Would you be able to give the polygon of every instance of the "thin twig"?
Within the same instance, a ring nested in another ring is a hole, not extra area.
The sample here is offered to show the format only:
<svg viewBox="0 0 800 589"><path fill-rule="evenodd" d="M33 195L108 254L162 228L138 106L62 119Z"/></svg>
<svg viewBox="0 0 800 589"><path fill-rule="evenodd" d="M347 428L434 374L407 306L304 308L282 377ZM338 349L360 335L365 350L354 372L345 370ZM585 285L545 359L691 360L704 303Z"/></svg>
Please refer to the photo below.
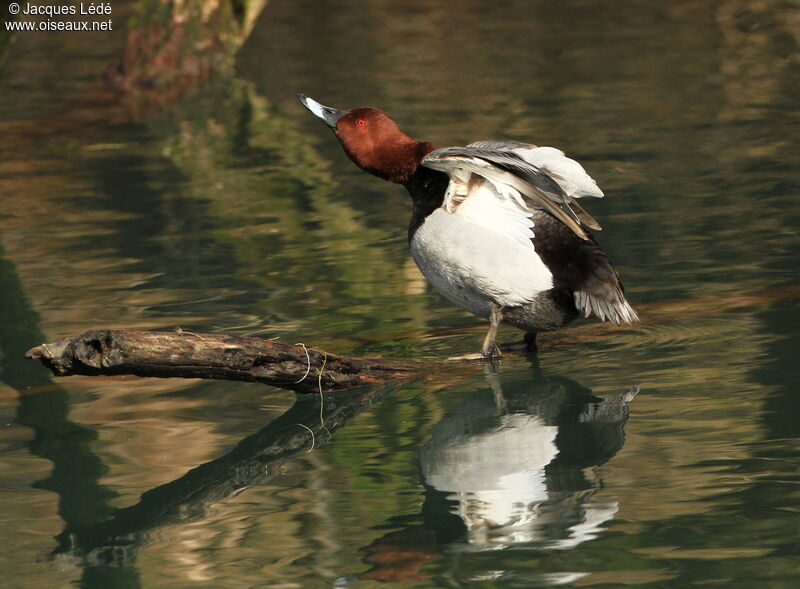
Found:
<svg viewBox="0 0 800 589"><path fill-rule="evenodd" d="M207 339L206 338L199 334L186 330L182 329L181 327L177 327L176 329L176 333L180 335L191 335L205 341Z"/></svg>
<svg viewBox="0 0 800 589"><path fill-rule="evenodd" d="M309 375L311 368L311 363L310 356L305 344L301 342L301 343L294 344L302 346L306 354L307 360L307 370L303 377L297 381L295 381L295 385L301 382Z"/></svg>
<svg viewBox="0 0 800 589"><path fill-rule="evenodd" d="M323 412L324 404L324 396L322 382L323 371L324 371L327 361L327 354L323 352L324 355L322 365L318 372L318 385L320 397L320 407L319 411L320 419L320 423L322 427L330 437L332 434L328 429L324 422Z"/></svg>
<svg viewBox="0 0 800 589"><path fill-rule="evenodd" d="M311 435L312 439L312 443L311 448L306 452L310 452L314 449L315 445L315 436L313 430L307 426L301 423L300 423L295 424L307 430L308 430Z"/></svg>

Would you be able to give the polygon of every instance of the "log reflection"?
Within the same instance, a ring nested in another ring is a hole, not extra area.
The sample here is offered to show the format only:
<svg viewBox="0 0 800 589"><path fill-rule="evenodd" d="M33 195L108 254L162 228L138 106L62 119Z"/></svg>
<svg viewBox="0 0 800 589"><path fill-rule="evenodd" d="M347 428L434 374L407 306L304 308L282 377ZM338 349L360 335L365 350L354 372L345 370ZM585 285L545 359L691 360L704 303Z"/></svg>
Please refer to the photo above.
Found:
<svg viewBox="0 0 800 589"><path fill-rule="evenodd" d="M221 457L197 467L178 479L143 493L138 503L116 511L107 521L85 526L69 526L57 537L58 545L51 556L62 554L79 559L89 565L131 566L135 562L138 548L148 543L156 530L171 524L203 520L210 505L231 496L252 485L264 484L277 474L281 465L295 456L325 444L333 434L366 409L386 396L393 389L373 387L344 394L327 394L321 401L319 396L299 396L289 410L256 433L242 440L233 450Z"/></svg>

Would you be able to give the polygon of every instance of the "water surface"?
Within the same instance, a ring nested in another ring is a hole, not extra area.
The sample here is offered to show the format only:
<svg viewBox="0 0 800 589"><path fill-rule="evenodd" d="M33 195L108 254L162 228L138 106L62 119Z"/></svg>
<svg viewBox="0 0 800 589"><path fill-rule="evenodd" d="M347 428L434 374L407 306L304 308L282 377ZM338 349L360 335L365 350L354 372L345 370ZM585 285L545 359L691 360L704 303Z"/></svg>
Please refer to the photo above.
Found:
<svg viewBox="0 0 800 589"><path fill-rule="evenodd" d="M800 428L797 198L800 191L800 10L780 2L565 3L429 2L270 2L238 56L236 73L166 106L142 112L94 99L103 92L98 73L115 59L117 37L45 34L17 36L0 69L0 150L0 375L0 518L1 568L10 587L375 587L387 582L402 587L652 586L793 587L798 583ZM433 359L476 350L484 334L481 322L450 306L427 287L407 255L406 224L411 208L402 190L357 171L342 153L334 137L296 102L297 91L339 108L372 104L390 112L410 135L444 146L485 138L510 138L560 147L583 163L608 196L586 206L606 229L597 236L624 278L628 296L646 319L640 329L592 332L528 358L505 358L497 372L464 365L404 386L332 396L325 406L331 410L372 401L329 439L277 459L268 449L318 415L317 401L247 384L124 378L55 378L21 357L28 347L100 326L221 332L279 338L339 352Z"/></svg>

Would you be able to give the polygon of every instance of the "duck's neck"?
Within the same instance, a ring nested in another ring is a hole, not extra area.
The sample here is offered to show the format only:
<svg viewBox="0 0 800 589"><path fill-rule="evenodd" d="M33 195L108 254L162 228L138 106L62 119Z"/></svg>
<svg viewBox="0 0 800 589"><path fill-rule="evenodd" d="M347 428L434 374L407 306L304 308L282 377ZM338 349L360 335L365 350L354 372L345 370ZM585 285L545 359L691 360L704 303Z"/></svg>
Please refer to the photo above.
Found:
<svg viewBox="0 0 800 589"><path fill-rule="evenodd" d="M408 233L410 241L416 230L430 213L442 205L449 179L448 174L421 166L422 159L436 147L430 142L419 142L408 136L397 131L391 139L382 141L376 147L375 143L342 141L346 153L354 163L364 170L385 180L405 186L413 202L413 211Z"/></svg>
<svg viewBox="0 0 800 589"><path fill-rule="evenodd" d="M405 185L415 173L425 155L435 148L432 144L425 142L419 142L403 134L399 134L390 141L386 141L376 146L367 147L358 143L352 150L345 146L346 152L357 165L368 172L390 182Z"/></svg>
<svg viewBox="0 0 800 589"><path fill-rule="evenodd" d="M409 176L407 180L402 183L407 189L412 200L413 206L412 216L408 231L408 238L410 242L415 232L424 221L427 216L442 205L444 197L449 181L449 176L445 173L418 165L413 174Z"/></svg>

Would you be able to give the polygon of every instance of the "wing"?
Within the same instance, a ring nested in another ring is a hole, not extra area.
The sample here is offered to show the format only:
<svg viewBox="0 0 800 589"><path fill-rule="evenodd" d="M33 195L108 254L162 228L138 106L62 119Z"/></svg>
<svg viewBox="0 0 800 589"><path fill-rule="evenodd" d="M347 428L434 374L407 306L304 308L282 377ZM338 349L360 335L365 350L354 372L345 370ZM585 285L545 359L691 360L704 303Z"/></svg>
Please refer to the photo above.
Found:
<svg viewBox="0 0 800 589"><path fill-rule="evenodd" d="M603 197L604 195L594 180L586 172L580 163L566 156L562 151L555 148L530 146L531 147L518 147L511 149L525 160L541 169L557 182L567 195L573 198L590 197Z"/></svg>
<svg viewBox="0 0 800 589"><path fill-rule="evenodd" d="M540 147L532 144L509 140L482 140L471 143L466 147L498 151L512 151L532 165L537 167L550 176L562 189L569 197L578 198L589 196L594 197L604 197L603 193L595 182L578 162L567 157L562 150L551 147Z"/></svg>
<svg viewBox="0 0 800 589"><path fill-rule="evenodd" d="M578 311L585 317L593 314L602 320L612 322L618 325L624 323L631 324L638 321L638 315L626 299L623 286L618 273L606 254L591 236L589 240L582 240L557 220L541 212L537 212L534 217L535 223L544 230L534 238L535 250L557 278L553 287L572 299Z"/></svg>
<svg viewBox="0 0 800 589"><path fill-rule="evenodd" d="M473 143L466 147L456 147L434 150L423 159L422 165L450 173L457 169L482 176L497 184L505 184L517 190L533 208L544 209L557 218L585 240L586 236L580 225L599 230L601 226L574 199L586 196L602 197L603 193L579 163L567 157L559 150L549 147L538 147L531 144L507 140L484 140Z"/></svg>
<svg viewBox="0 0 800 589"><path fill-rule="evenodd" d="M574 199L588 196L595 197L604 197L603 193L595 182L578 162L569 158L560 150L550 147L539 147L535 145L511 140L482 140L469 144L468 146L482 149L514 152L530 164L536 167L546 174L557 183L566 196L561 207L585 226L597 230L602 230L601 226Z"/></svg>
<svg viewBox="0 0 800 589"><path fill-rule="evenodd" d="M537 209L544 209L563 223L584 240L589 238L581 227L579 218L568 206L569 198L555 181L542 171L529 163L513 151L501 150L492 150L469 147L452 147L432 151L423 158L421 165L448 173L452 179L446 195L445 208L450 200L460 198L463 202L469 194L470 175L478 176L487 180L494 186L498 194L503 194L513 191L517 193L520 205Z"/></svg>

